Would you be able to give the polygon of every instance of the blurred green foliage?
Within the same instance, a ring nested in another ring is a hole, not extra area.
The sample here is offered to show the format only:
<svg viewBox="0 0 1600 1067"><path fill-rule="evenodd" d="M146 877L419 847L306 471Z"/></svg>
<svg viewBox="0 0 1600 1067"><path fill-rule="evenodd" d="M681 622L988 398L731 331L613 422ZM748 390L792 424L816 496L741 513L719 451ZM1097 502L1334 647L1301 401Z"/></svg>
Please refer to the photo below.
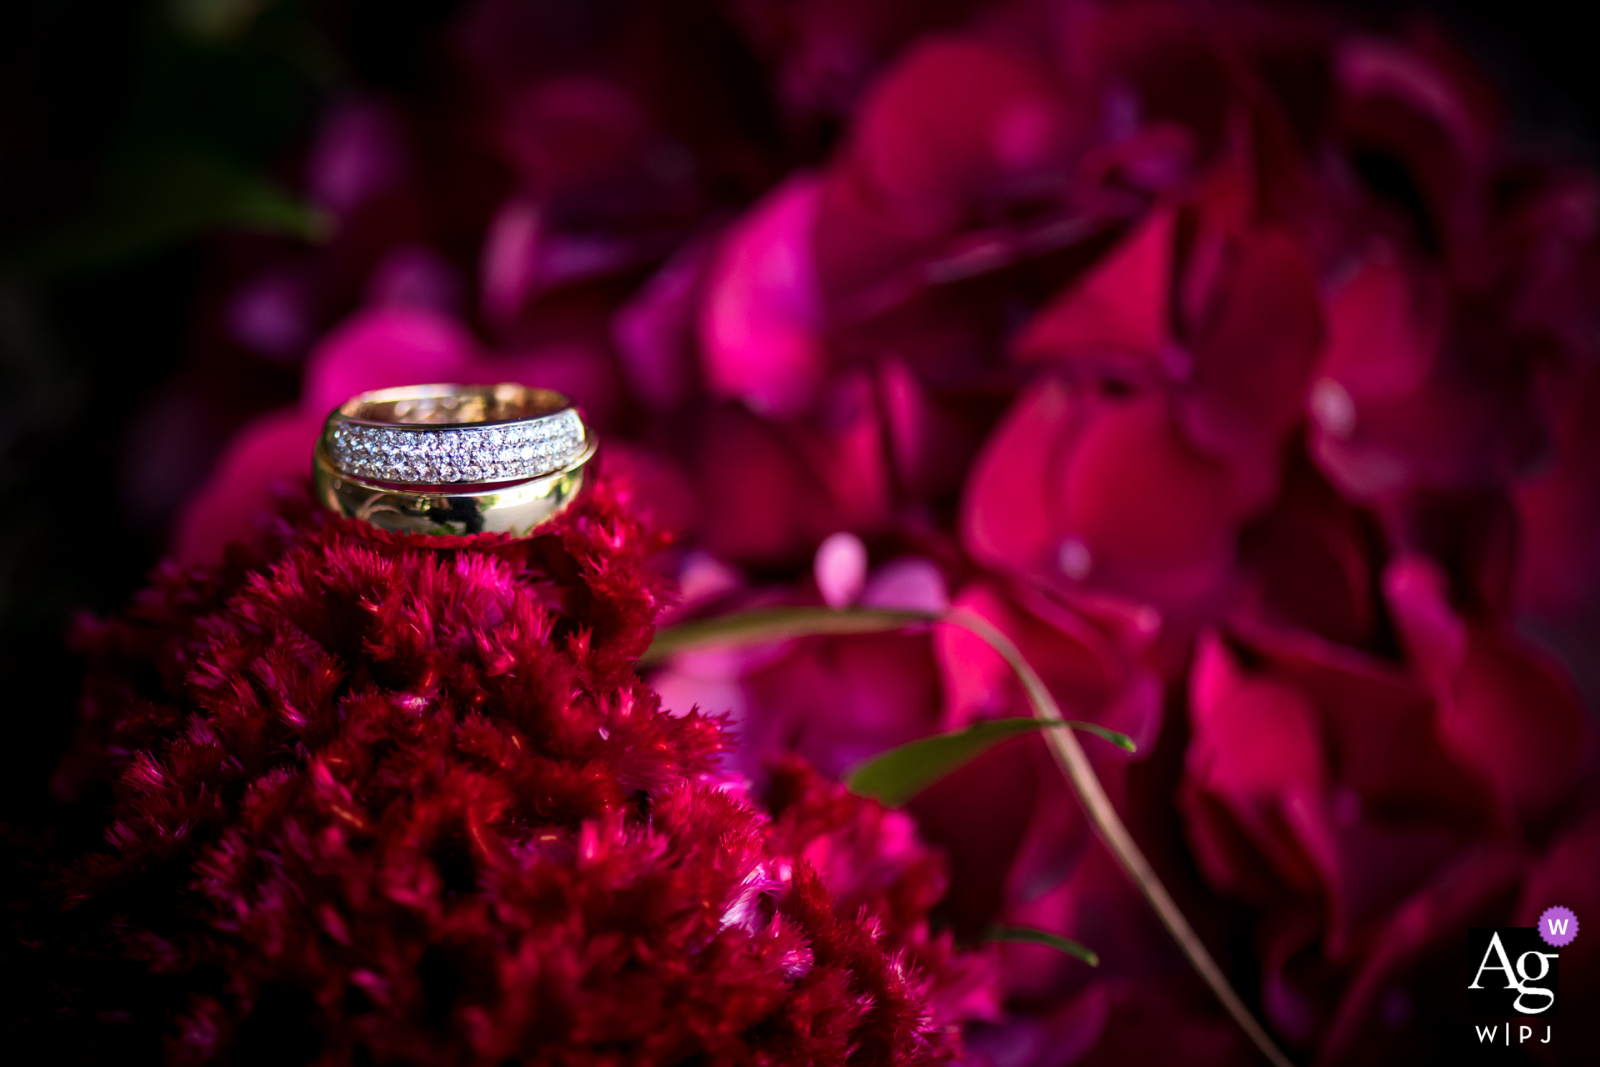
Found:
<svg viewBox="0 0 1600 1067"><path fill-rule="evenodd" d="M342 79L339 61L308 16L304 3L263 0L173 0L146 10L140 29L132 79L124 98L110 103L123 112L81 203L72 212L23 236L4 258L12 272L35 278L118 267L213 231L233 229L282 234L314 240L326 233L327 219L291 190L295 176L278 172L286 153L308 137L319 101Z"/></svg>

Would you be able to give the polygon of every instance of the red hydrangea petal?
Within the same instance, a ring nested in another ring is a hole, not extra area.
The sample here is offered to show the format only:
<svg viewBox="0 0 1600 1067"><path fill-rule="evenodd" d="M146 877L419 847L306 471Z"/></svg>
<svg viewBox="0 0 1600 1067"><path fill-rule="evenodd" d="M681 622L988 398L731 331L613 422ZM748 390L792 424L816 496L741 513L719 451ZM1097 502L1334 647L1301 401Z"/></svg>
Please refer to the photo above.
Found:
<svg viewBox="0 0 1600 1067"><path fill-rule="evenodd" d="M1173 282L1175 210L1156 210L1088 275L1050 303L1033 318L1015 342L1015 352L1021 360L1110 365L1114 369L1131 370L1135 380L1159 380L1163 375L1160 360L1174 342L1171 327L1171 294Z"/></svg>
<svg viewBox="0 0 1600 1067"><path fill-rule="evenodd" d="M961 221L974 203L1016 187L1036 182L1063 168L1072 120L1049 79L1028 59L976 41L950 38L920 44L881 80L862 109L850 150L885 214L919 237L940 234Z"/></svg>
<svg viewBox="0 0 1600 1067"><path fill-rule="evenodd" d="M786 182L729 233L713 267L700 323L706 381L715 395L740 398L756 412L778 417L796 414L808 407L825 371L821 300L811 248L819 191L817 179L805 175Z"/></svg>
<svg viewBox="0 0 1600 1067"><path fill-rule="evenodd" d="M367 390L435 382L471 383L478 380L474 365L478 347L468 333L452 319L420 308L390 307L360 312L325 337L312 352L307 363L303 405L308 411L324 415L356 394Z"/></svg>
<svg viewBox="0 0 1600 1067"><path fill-rule="evenodd" d="M172 541L172 555L182 563L214 564L221 561L226 545L257 540L263 524L272 516L282 493L296 490L310 478L309 457L320 433L325 415L289 409L263 416L243 429L226 447L203 486L190 498L176 519Z"/></svg>
<svg viewBox="0 0 1600 1067"><path fill-rule="evenodd" d="M1323 317L1317 281L1309 258L1297 242L1282 231L1256 231L1240 241L1207 323L1195 341L1192 391L1184 403L1184 426L1194 441L1218 454L1240 456L1273 455L1275 445L1303 413L1306 395L1323 344Z"/></svg>
<svg viewBox="0 0 1600 1067"><path fill-rule="evenodd" d="M1107 406L1087 425L1053 489L1061 534L1081 539L1089 555L1090 574L1103 573L1100 584L1138 596L1194 594L1207 587L1231 561L1238 494L1229 470L1190 449L1172 424L1166 405L1154 397Z"/></svg>

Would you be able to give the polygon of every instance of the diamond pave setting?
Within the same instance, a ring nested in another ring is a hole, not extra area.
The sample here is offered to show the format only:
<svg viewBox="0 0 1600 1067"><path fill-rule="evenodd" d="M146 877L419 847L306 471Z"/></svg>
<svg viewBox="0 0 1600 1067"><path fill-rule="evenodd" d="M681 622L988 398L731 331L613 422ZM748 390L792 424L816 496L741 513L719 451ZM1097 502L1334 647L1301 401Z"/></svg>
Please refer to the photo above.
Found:
<svg viewBox="0 0 1600 1067"><path fill-rule="evenodd" d="M349 475L383 482L432 485L459 483L488 483L536 478L561 469L582 455L587 443L584 425L576 410L570 409L529 421L468 426L382 426L348 421L335 427L329 439L329 454L335 466Z"/></svg>

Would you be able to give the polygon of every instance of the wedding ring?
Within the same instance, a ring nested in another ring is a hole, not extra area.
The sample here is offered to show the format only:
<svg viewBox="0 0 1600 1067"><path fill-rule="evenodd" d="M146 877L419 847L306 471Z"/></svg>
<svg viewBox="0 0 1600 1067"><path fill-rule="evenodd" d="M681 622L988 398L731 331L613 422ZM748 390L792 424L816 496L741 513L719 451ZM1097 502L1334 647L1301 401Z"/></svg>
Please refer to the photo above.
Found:
<svg viewBox="0 0 1600 1067"><path fill-rule="evenodd" d="M314 455L313 472L317 498L331 510L390 532L442 536L501 533L523 538L566 507L582 488L597 442L575 408L559 393L509 384L489 386L430 385L381 390L358 395L329 414Z"/></svg>
<svg viewBox="0 0 1600 1067"><path fill-rule="evenodd" d="M351 476L386 483L438 486L461 483L477 485L542 477L567 465L587 447L586 427L575 408L559 393L511 384L488 386L430 385L381 390L357 395L329 415L320 442L333 467Z"/></svg>

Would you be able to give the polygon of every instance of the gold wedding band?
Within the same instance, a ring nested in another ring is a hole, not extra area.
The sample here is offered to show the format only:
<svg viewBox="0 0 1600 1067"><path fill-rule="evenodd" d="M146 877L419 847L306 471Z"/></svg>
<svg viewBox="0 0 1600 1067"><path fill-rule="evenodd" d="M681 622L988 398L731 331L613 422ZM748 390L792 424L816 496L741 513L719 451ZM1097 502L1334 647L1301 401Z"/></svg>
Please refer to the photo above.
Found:
<svg viewBox="0 0 1600 1067"><path fill-rule="evenodd" d="M381 390L357 395L329 415L314 454L313 472L317 498L328 509L389 532L441 536L501 533L524 538L567 506L582 488L598 442L575 408L559 393L509 384L489 386L430 385Z"/></svg>

